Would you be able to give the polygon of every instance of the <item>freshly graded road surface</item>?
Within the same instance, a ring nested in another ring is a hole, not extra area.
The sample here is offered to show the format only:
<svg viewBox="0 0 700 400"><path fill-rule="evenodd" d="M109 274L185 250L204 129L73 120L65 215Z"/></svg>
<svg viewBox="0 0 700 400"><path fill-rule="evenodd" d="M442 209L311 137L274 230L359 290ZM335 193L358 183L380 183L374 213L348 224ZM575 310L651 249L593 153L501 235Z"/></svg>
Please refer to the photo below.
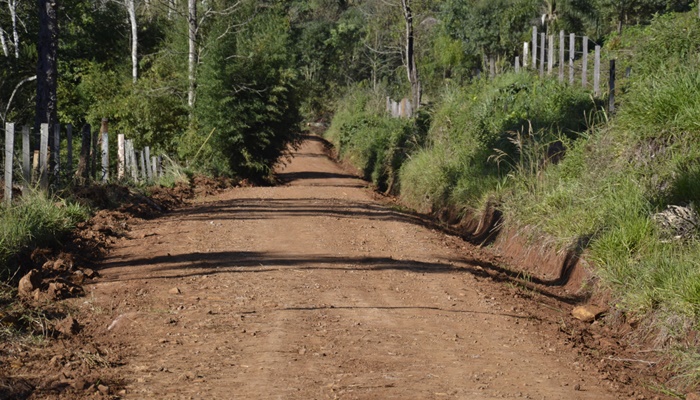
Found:
<svg viewBox="0 0 700 400"><path fill-rule="evenodd" d="M126 386L126 399L481 399L504 398L558 399L617 399L609 385L580 363L575 353L543 333L539 319L529 312L529 303L513 294L516 290L484 278L473 246L433 229L419 219L376 200L364 182L345 172L325 155L322 141L310 136L279 175L285 186L236 188L134 227L130 239L119 242L100 266L101 279L85 288L88 294L82 303L104 318L103 340L122 349L124 365L117 369Z"/></svg>

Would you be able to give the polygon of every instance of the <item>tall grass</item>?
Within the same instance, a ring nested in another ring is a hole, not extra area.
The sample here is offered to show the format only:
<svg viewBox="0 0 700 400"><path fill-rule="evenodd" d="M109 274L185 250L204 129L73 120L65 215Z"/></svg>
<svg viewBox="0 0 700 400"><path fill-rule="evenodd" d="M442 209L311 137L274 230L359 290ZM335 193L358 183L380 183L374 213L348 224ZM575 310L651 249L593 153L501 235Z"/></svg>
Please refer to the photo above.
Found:
<svg viewBox="0 0 700 400"><path fill-rule="evenodd" d="M522 229L562 249L578 242L587 244L586 256L595 269L601 285L610 289L616 306L624 313L645 319L657 334L658 343L679 352L678 381L691 388L699 383L700 358L692 355L700 345L683 341L690 330L700 330L700 232L683 240L668 239L651 218L669 205L700 205L700 26L694 13L659 16L649 26L632 28L608 41L605 50L618 56L622 65L632 66L632 77L622 81L617 115L610 119L586 92L548 80L541 80L529 74L506 74L490 81L482 80L463 87L446 87L430 111L430 125L423 143L408 151L399 171L400 195L406 203L426 213L445 208L461 209L480 208L486 200L498 200L506 222L512 229ZM359 156L356 149L385 148L390 134L382 133L391 122L377 113L367 115L370 104L384 104L363 90L352 92L355 107L341 108L334 126L362 126L362 135L342 135L342 129L334 130L343 155L346 151L363 165L371 156ZM551 155L558 149L566 153L562 160Z"/></svg>
<svg viewBox="0 0 700 400"><path fill-rule="evenodd" d="M76 223L87 219L89 214L87 209L77 204L50 197L37 191L22 197L14 204L0 207L0 277L6 278L12 274L17 265L15 257L20 253L34 248L53 244L72 229Z"/></svg>
<svg viewBox="0 0 700 400"><path fill-rule="evenodd" d="M401 169L402 197L407 203L421 210L435 210L443 208L480 208L483 202L502 186L517 168L531 168L546 159L550 145L556 142L575 140L586 125L586 115L591 113L596 105L585 92L548 81L542 81L528 74L507 74L490 81L479 81L469 86L448 88L439 100L434 112L426 146L407 162Z"/></svg>
<svg viewBox="0 0 700 400"><path fill-rule="evenodd" d="M184 184L189 183L191 178L194 174L191 169L183 166L175 160L165 155L163 161L163 174L157 178L155 184L162 187L173 188L178 184Z"/></svg>
<svg viewBox="0 0 700 400"><path fill-rule="evenodd" d="M405 160L422 145L424 138L424 123L406 119L392 118L385 113L386 96L383 91L375 91L361 86L352 89L339 101L338 109L326 134L327 138L337 146L341 157L349 161L363 173L365 179L372 181L378 189L395 193L399 192L398 171Z"/></svg>
<svg viewBox="0 0 700 400"><path fill-rule="evenodd" d="M504 213L513 226L528 225L545 234L560 246L565 246L583 236L591 243L586 257L595 267L601 283L612 291L615 304L623 313L647 320L656 332L659 345L679 352L678 381L691 388L699 383L686 378L700 376L700 358L688 355L697 351L697 344L684 341L690 330L700 330L700 231L685 239L669 239L653 221L653 215L671 205L700 205L700 32L695 14L659 17L647 28L636 28L611 42L615 47L623 43L633 50L634 57L627 59L637 73L625 86L626 90L621 96L618 114L612 122L596 129L573 146L560 164L547 167L538 176L520 175L518 183L502 193Z"/></svg>

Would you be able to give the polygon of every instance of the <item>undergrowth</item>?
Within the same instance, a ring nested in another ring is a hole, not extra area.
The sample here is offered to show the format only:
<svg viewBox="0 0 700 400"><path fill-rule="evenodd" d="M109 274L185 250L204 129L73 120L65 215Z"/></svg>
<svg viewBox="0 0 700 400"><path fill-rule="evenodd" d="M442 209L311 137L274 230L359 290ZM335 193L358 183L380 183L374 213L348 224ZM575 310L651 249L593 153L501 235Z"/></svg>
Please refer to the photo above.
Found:
<svg viewBox="0 0 700 400"><path fill-rule="evenodd" d="M586 244L586 259L594 266L601 285L613 294L613 305L631 319L644 320L654 332L656 344L675 360L676 376L669 384L679 391L696 388L700 377L699 340L691 333L700 330L700 232L682 239L670 238L654 221L652 216L670 205L700 207L700 31L695 13L659 16L649 26L631 28L621 35L609 38L604 53L619 56L621 65L631 66L632 76L621 80L617 114L610 117L588 92L529 74L505 74L494 79L476 81L463 87L447 86L424 116L413 120L393 119L384 113L383 96L357 87L341 101L329 135L344 156L359 165L373 180L376 165L382 165L399 132L416 132L409 127L421 120L430 124L412 147L404 148L400 165L392 165L392 172L398 171L398 194L410 206L421 211L482 209L486 201L498 203L505 216L505 226L528 233L535 240L563 250L578 242Z"/></svg>

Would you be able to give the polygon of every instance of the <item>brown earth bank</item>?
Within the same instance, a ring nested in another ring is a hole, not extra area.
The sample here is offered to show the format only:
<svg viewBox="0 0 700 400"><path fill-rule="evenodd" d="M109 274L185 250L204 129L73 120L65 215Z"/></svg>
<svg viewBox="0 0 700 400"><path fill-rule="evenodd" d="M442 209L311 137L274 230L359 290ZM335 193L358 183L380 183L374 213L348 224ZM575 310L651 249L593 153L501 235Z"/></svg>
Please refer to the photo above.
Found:
<svg viewBox="0 0 700 400"><path fill-rule="evenodd" d="M605 319L585 323L572 317L571 310L583 300L578 293L553 281L534 279L505 266L502 259L443 231L423 217L405 212L373 193L365 183L338 166L325 153L325 142L311 135L278 174L279 187L241 187L217 192L157 217L129 219L117 236L108 236L109 251L93 269L97 274L82 281L81 296L59 301L61 323L52 327L55 338L38 343L4 343L0 355L0 397L15 398L297 399L436 399L522 398L547 399L664 398L653 379L661 367L647 350L624 345L629 325L608 326Z"/></svg>

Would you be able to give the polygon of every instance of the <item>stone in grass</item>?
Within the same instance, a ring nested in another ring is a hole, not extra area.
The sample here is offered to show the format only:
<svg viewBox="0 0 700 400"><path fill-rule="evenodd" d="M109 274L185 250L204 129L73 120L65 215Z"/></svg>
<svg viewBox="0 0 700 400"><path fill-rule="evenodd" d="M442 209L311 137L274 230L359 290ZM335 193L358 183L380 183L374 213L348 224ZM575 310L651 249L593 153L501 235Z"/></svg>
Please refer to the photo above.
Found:
<svg viewBox="0 0 700 400"><path fill-rule="evenodd" d="M688 206L670 205L663 211L655 214L651 217L657 225L665 240L686 240L696 236L700 227L700 218L693 205Z"/></svg>
<svg viewBox="0 0 700 400"><path fill-rule="evenodd" d="M572 314L575 318L580 320L584 322L592 322L606 312L607 308L594 305L584 305L576 307L572 310Z"/></svg>

